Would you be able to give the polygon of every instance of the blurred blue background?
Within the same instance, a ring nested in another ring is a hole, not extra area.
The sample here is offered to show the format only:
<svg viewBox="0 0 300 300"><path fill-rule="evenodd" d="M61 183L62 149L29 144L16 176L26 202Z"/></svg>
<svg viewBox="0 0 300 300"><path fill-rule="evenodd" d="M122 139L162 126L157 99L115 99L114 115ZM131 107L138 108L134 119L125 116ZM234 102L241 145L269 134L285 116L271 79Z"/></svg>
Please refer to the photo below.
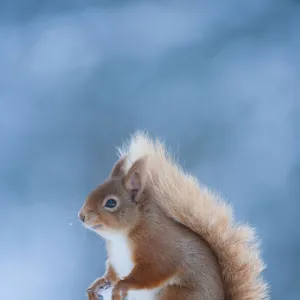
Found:
<svg viewBox="0 0 300 300"><path fill-rule="evenodd" d="M300 259L299 228L295 220L299 209L300 185L300 5L299 1L280 0L112 1L57 0L53 1L13 0L1 0L0 5L0 195L2 219L0 230L0 299L51 300L55 299L76 300L85 299L85 288L104 271L105 252L102 241L95 234L84 229L77 219L77 213L89 191L105 179L116 159L115 148L139 127L163 137L172 148L182 164L205 184L218 191L233 203L238 221L246 221L255 226L262 241L262 254L268 267L264 275L272 288L272 299L297 300L300 295Z"/></svg>

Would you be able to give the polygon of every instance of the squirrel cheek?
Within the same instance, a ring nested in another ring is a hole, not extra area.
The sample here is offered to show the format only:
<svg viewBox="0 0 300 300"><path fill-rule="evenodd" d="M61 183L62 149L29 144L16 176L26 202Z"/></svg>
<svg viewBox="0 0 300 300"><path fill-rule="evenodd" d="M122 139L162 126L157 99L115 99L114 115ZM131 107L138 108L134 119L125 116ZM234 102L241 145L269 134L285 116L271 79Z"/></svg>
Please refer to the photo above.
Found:
<svg viewBox="0 0 300 300"><path fill-rule="evenodd" d="M110 217L104 217L102 220L103 227L109 228L113 228L116 226L116 222L117 224L119 223L115 221L113 217L112 219L111 215Z"/></svg>

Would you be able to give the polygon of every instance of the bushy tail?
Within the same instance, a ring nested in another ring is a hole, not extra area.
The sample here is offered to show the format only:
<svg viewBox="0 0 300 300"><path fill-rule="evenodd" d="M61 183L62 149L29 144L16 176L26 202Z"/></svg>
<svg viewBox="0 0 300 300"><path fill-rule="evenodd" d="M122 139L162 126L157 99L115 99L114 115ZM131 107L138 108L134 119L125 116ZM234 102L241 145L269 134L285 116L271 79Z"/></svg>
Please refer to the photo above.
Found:
<svg viewBox="0 0 300 300"><path fill-rule="evenodd" d="M153 140L146 133L138 132L132 136L128 144L123 145L120 151L121 156L127 155L127 171L135 161L144 156L148 157L149 176L157 194L158 203L168 215L189 228L198 234L207 241L217 258L221 269L225 292L225 300L257 300L268 299L267 286L261 277L264 266L259 254L259 250L255 238L253 230L248 226L235 223L232 212L231 207L217 195L210 192L206 187L200 186L196 178L184 172L167 151L163 143L158 139Z"/></svg>

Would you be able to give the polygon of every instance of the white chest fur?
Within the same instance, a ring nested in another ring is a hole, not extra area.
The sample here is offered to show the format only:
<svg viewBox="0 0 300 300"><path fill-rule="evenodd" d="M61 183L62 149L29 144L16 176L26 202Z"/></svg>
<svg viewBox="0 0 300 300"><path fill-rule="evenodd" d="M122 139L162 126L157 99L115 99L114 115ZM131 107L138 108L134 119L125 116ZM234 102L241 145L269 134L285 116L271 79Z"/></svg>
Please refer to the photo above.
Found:
<svg viewBox="0 0 300 300"><path fill-rule="evenodd" d="M110 235L109 239L110 243L110 251L109 256L110 262L112 265L114 269L121 279L122 278L123 278L129 274L133 268L134 264L133 263L131 250L129 246L128 240L126 236L121 234L112 234L114 235Z"/></svg>

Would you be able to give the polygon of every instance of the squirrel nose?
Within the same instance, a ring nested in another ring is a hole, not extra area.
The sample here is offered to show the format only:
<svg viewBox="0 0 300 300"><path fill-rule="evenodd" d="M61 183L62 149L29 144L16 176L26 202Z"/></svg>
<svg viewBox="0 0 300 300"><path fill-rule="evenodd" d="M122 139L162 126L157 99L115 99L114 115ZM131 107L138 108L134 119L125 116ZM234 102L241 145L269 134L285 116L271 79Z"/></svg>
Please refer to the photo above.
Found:
<svg viewBox="0 0 300 300"><path fill-rule="evenodd" d="M83 223L85 220L85 215L81 212L80 211L78 218L79 216L79 218Z"/></svg>

